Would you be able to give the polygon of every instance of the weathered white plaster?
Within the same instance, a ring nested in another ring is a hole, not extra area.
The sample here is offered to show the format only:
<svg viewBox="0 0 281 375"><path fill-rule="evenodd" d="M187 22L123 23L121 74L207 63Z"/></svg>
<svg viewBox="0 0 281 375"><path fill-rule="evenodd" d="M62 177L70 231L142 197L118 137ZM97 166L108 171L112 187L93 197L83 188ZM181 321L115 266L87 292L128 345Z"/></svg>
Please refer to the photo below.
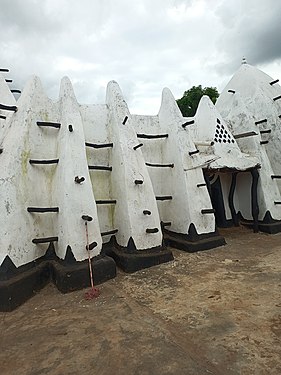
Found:
<svg viewBox="0 0 281 375"><path fill-rule="evenodd" d="M86 232L85 223L82 219L82 215L87 215L91 216L93 220L88 223L88 231L89 243L96 242L97 246L91 252L92 256L99 254L101 249L102 243L95 201L86 157L85 142L82 119L80 113L78 104L69 79L65 77L61 83L59 104L60 110L60 119L61 127L57 134L58 149L57 156L59 159L54 178L54 183L53 194L57 199L59 205L59 209L57 229L59 240L57 255L63 259L68 245L70 246L77 261L83 260L87 257L86 244ZM79 184L74 181L76 176L85 178L85 181ZM69 131L68 125L72 125L73 131Z"/></svg>
<svg viewBox="0 0 281 375"><path fill-rule="evenodd" d="M0 264L8 254L17 267L43 255L46 250L46 245L35 245L31 242L33 238L53 236L56 225L56 218L51 214L31 214L27 212L27 206L47 207L57 203L52 201L52 183L54 166L36 166L28 164L30 158L48 158L56 155L56 136L48 130L43 131L36 125L36 121L48 119L50 113L54 113L52 117L56 122L56 112L54 104L46 97L42 89L40 81L37 77L33 77L27 84L17 103L18 111L12 115L10 126L2 143L4 151L1 155L0 204L2 214L0 220Z"/></svg>
<svg viewBox="0 0 281 375"><path fill-rule="evenodd" d="M202 153L206 153L218 158L210 164L210 168L218 169L225 168L244 170L258 165L258 159L244 153L242 153L228 126L208 96L203 96L200 101L195 117L196 125L193 136L195 140L195 143L199 144L198 148ZM204 146L200 146L200 142L204 142L208 143L213 142L213 145L208 147Z"/></svg>
<svg viewBox="0 0 281 375"><path fill-rule="evenodd" d="M140 149L134 150L134 146L138 145L140 142L137 138L133 125L133 120L117 82L112 81L108 84L106 100L109 110L109 121L111 128L114 145L112 152L112 167L111 178L112 194L117 200L113 218L114 226L119 230L116 236L118 243L122 246L127 246L129 238L132 237L138 250L161 246L162 236L158 211L153 189L149 175ZM158 228L158 233L146 233L146 228ZM137 185L133 182L136 180L143 180L143 184ZM151 215L144 215L143 210L151 210ZM125 124L122 123L127 115L128 118Z"/></svg>
<svg viewBox="0 0 281 375"><path fill-rule="evenodd" d="M108 107L105 103L98 105L80 105L80 111L83 123L85 138L85 142L96 144L107 144L112 142L111 130L108 119L109 113ZM111 187L111 175L109 172L97 171L89 171L94 195L96 200L103 200L116 199L116 197L112 196ZM103 148L97 149L89 147L86 147L87 163L89 165L112 166L112 148ZM115 205L111 204L112 205L98 205L97 209L101 232L106 232L114 229L113 217L114 215ZM107 242L109 238L107 235L102 238L103 242Z"/></svg>
<svg viewBox="0 0 281 375"><path fill-rule="evenodd" d="M259 215L261 221L268 210L274 219L281 219L281 206L274 204L274 201L280 201L281 182L276 179L272 179L270 175L280 175L281 170L280 165L280 146L281 132L280 128L281 100L274 101L273 98L281 95L281 89L278 83L270 85L273 79L261 71L247 64L242 64L240 68L227 85L218 99L216 105L222 116L229 126L230 130L235 134L250 132L254 132L258 135L239 139L238 138L237 142L242 151L258 159L261 168L259 172L260 176L258 187ZM239 206L242 213L245 218L249 219L251 215L245 211L245 206L242 202ZM270 133L261 134L261 130L270 130ZM240 194L241 198L246 193L244 189ZM265 119L268 120L259 124L255 123ZM268 144L260 144L261 141L268 141ZM236 93L227 92L232 89Z"/></svg>
<svg viewBox="0 0 281 375"><path fill-rule="evenodd" d="M214 215L202 215L201 209L208 208L212 208L210 198L206 187L197 187L197 184L204 183L204 177L202 171L202 167L197 167L206 161L196 155L190 156L187 152L197 150L190 136L188 128L183 129L182 125L187 119L183 117L170 90L166 89L163 90L161 107L158 116L133 116L134 120L134 125L138 133L155 134L168 134L168 138L152 139L140 139L144 146L142 149L146 162L161 164L174 164L174 168L162 168L148 167L148 169L153 185L156 196L167 195L172 196L173 200L162 201L158 201L158 207L161 220L165 222L171 222L171 226L166 228L178 233L188 234L188 230L191 223L195 225L198 234L213 232L215 229L215 224Z"/></svg>
<svg viewBox="0 0 281 375"><path fill-rule="evenodd" d="M203 168L215 170L221 180L226 219L231 219L228 197L231 181L230 174L225 174L221 171L239 171L234 199L236 212L240 211L245 219L252 219L251 204L251 174L246 171L260 164L260 178L258 188L260 219L268 209L275 219L281 219L281 208L273 203L281 199L276 180L271 179L272 174L281 174L278 162L279 152L280 128L278 124L281 107L271 99L280 94L280 86L269 86L270 77L253 71L252 67L244 65L237 80L231 81L220 97L216 108L207 96L201 99L196 115L192 118L183 118L171 92L167 89L163 90L161 107L157 116L140 116L131 114L117 83L113 81L107 85L106 104L94 105L79 105L70 82L66 77L62 80L59 99L53 102L46 96L38 78L34 77L28 82L17 103L11 93L4 79L0 76L0 103L8 105L18 105L17 113L4 111L7 119L0 122L1 155L0 204L2 215L0 219L0 264L8 254L16 266L28 263L45 254L48 244L36 245L31 242L33 238L58 236L58 242L54 243L57 256L63 260L69 245L77 261L87 259L85 224L81 217L87 214L94 219L88 224L89 242L96 242L97 246L91 252L92 256L100 254L102 242L109 242L110 235L101 236L101 233L117 229L116 238L119 245L126 247L130 238L134 240L137 250L143 250L161 246L162 240L160 221L172 223L167 229L177 233L186 234L193 223L199 235L215 232L215 214L202 214L201 210L213 208L206 186L196 186L204 183ZM27 213L27 207L59 207L59 213ZM29 159L58 159L60 163L49 165L30 165ZM36 121L56 122L61 124L60 129L37 126ZM257 136L235 140L233 135L254 130ZM154 135L168 133L168 137L153 139L137 138L140 133ZM113 144L112 148L94 148L86 146L85 142L96 144ZM112 170L89 170L88 166L112 166ZM116 200L116 204L96 205L96 200ZM267 137L276 150L259 144ZM172 200L156 201L155 196L172 196ZM272 133L260 135L260 130L267 129L270 123ZM254 123L267 116L268 122L260 126ZM86 178L81 184L74 182L76 176ZM147 233L146 229L158 228L158 233ZM145 163L170 165L162 167L149 166ZM235 94L227 93L228 87L235 90ZM150 210L152 215L143 215L144 210ZM144 184L135 184L135 180L141 180ZM73 126L73 132L69 131L68 125ZM134 149L141 142L143 147ZM183 128L185 122L192 122ZM267 83L266 90L261 88Z"/></svg>

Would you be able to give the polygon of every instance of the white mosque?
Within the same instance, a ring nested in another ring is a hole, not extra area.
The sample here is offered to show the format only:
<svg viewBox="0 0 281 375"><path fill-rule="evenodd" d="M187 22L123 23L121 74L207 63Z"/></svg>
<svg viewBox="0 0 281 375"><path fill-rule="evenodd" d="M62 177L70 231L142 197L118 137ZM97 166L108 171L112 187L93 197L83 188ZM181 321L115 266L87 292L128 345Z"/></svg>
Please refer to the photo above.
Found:
<svg viewBox="0 0 281 375"><path fill-rule="evenodd" d="M82 105L77 102L71 83L68 78L62 78L59 99L53 102L45 93L38 77L32 77L16 101L10 89L6 69L2 69L0 80L0 215L0 311L9 311L17 307L52 280L61 292L65 292L86 287L90 284L88 269L90 259L96 285L116 276L116 264L128 273L173 260L171 246L189 252L209 249L226 244L218 229L243 224L256 231L275 233L281 231L281 170L279 160L281 132L281 88L277 81L244 61L240 68L227 85L214 105L208 97L202 97L195 116L191 118L183 117L170 90L163 89L161 106L158 115L148 116L131 114L117 83L113 81L108 83L105 104Z"/></svg>

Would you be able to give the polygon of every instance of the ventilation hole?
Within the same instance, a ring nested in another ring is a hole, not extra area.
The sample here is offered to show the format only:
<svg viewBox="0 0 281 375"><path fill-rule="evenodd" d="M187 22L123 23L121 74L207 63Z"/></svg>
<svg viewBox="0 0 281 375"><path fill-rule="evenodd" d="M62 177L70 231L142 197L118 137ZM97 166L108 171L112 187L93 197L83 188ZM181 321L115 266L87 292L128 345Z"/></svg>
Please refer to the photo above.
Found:
<svg viewBox="0 0 281 375"><path fill-rule="evenodd" d="M223 142L221 141L223 140L219 139L219 143Z"/></svg>
<svg viewBox="0 0 281 375"><path fill-rule="evenodd" d="M219 138L222 138L222 134L219 134Z"/></svg>
<svg viewBox="0 0 281 375"><path fill-rule="evenodd" d="M221 131L221 134L223 134L223 130L221 129L220 133Z"/></svg>
<svg viewBox="0 0 281 375"><path fill-rule="evenodd" d="M234 139L232 139L232 143L235 143Z"/></svg>
<svg viewBox="0 0 281 375"><path fill-rule="evenodd" d="M226 139L223 139L223 142L226 143Z"/></svg>
<svg viewBox="0 0 281 375"><path fill-rule="evenodd" d="M228 139L228 143L231 143L230 139Z"/></svg>

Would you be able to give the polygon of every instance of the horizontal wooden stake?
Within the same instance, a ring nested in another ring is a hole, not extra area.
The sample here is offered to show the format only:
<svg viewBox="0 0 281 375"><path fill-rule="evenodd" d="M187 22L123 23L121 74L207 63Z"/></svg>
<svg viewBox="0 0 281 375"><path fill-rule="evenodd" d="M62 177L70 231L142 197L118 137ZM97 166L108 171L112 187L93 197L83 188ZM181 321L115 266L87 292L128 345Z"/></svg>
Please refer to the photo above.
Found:
<svg viewBox="0 0 281 375"><path fill-rule="evenodd" d="M58 241L58 237L46 237L44 238L36 238L32 240L32 243L37 244L45 243L56 242Z"/></svg>
<svg viewBox="0 0 281 375"><path fill-rule="evenodd" d="M45 122L37 121L37 125L41 127L51 127L59 129L61 126L61 124L60 123L52 122Z"/></svg>
<svg viewBox="0 0 281 375"><path fill-rule="evenodd" d="M201 183L197 184L197 187L202 187L206 186L206 183Z"/></svg>
<svg viewBox="0 0 281 375"><path fill-rule="evenodd" d="M190 151L189 154L191 156L200 152L199 151L198 149L194 151Z"/></svg>
<svg viewBox="0 0 281 375"><path fill-rule="evenodd" d="M108 171L112 171L112 167L110 166L92 166L90 165L88 166L89 170L101 170Z"/></svg>
<svg viewBox="0 0 281 375"><path fill-rule="evenodd" d="M273 85L279 82L279 79L277 79L272 81L271 80L270 85Z"/></svg>
<svg viewBox="0 0 281 375"><path fill-rule="evenodd" d="M55 212L59 212L59 207L41 207L43 208L39 207L28 207L27 210L28 212L33 213L40 213Z"/></svg>
<svg viewBox="0 0 281 375"><path fill-rule="evenodd" d="M139 138L148 139L153 139L168 138L168 134L156 134L158 135L154 134L155 135L149 134L137 134L138 139Z"/></svg>
<svg viewBox="0 0 281 375"><path fill-rule="evenodd" d="M229 89L228 92L231 93L235 94L235 90Z"/></svg>
<svg viewBox="0 0 281 375"><path fill-rule="evenodd" d="M5 110L10 111L17 112L18 108L16 106L12 106L1 104L0 103L0 108L1 110Z"/></svg>
<svg viewBox="0 0 281 375"><path fill-rule="evenodd" d="M117 233L118 231L118 229L116 229L109 231L105 232L101 232L101 236L111 235Z"/></svg>
<svg viewBox="0 0 281 375"><path fill-rule="evenodd" d="M112 204L116 204L117 202L117 200L97 200L95 201L97 205L101 205Z"/></svg>
<svg viewBox="0 0 281 375"><path fill-rule="evenodd" d="M202 209L201 212L203 214L214 214L215 213L215 209Z"/></svg>
<svg viewBox="0 0 281 375"><path fill-rule="evenodd" d="M97 144L86 142L85 145L86 147L90 147L98 149L103 148L111 148L113 147L113 143Z"/></svg>
<svg viewBox="0 0 281 375"><path fill-rule="evenodd" d="M172 200L172 196L156 196L156 198L155 196L156 200L161 201L168 200Z"/></svg>
<svg viewBox="0 0 281 375"><path fill-rule="evenodd" d="M238 139L247 137L259 135L256 132L252 131L251 132L247 132L234 135L233 134L234 139Z"/></svg>
<svg viewBox="0 0 281 375"><path fill-rule="evenodd" d="M267 123L267 119L261 119L263 120L256 121L255 124L258 125L263 123Z"/></svg>
<svg viewBox="0 0 281 375"><path fill-rule="evenodd" d="M150 234L159 232L159 229L157 228L147 228L146 231L146 233L150 233Z"/></svg>
<svg viewBox="0 0 281 375"><path fill-rule="evenodd" d="M171 164L162 164L148 163L144 163L148 166L153 167L157 167L162 168L160 167L167 168L165 167L174 168L174 164L173 163Z"/></svg>
<svg viewBox="0 0 281 375"><path fill-rule="evenodd" d="M57 164L59 161L59 159L50 159L40 160L34 159L30 159L29 162L31 164Z"/></svg>

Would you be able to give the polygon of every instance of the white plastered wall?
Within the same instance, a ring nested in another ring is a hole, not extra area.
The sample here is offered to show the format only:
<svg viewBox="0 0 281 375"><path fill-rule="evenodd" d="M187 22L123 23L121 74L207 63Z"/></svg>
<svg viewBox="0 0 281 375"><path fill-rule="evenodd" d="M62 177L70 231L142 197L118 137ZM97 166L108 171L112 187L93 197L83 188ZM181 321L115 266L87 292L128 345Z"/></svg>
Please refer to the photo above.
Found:
<svg viewBox="0 0 281 375"><path fill-rule="evenodd" d="M280 193L281 184L280 180L272 179L270 175L279 175L281 171L280 166L280 145L281 133L280 128L281 120L279 116L281 113L281 104L280 100L275 102L272 98L281 94L281 90L279 84L269 85L274 80L264 73L253 67L247 64L243 64L224 89L217 101L216 106L229 126L233 134L237 134L252 131L257 133L257 136L243 138L236 140L242 151L257 158L261 167L259 171L260 176L258 186L259 220L263 220L266 211L270 211L273 218L277 220L281 218L281 206L273 203L281 200ZM245 210L244 204L240 204L240 211L245 218L253 218ZM260 131L270 129L270 133L261 134ZM261 141L269 141L268 144L260 144ZM268 121L256 124L255 123L265 119ZM227 92L234 89L235 93Z"/></svg>
<svg viewBox="0 0 281 375"><path fill-rule="evenodd" d="M201 166L202 160L196 155L190 156L187 152L197 150L191 138L189 128L183 129L182 125L186 120L182 116L173 96L169 89L163 89L162 102L158 116L134 116L134 123L137 133L158 134L168 134L168 138L152 139L140 139L144 146L142 149L146 162L162 164L174 164L174 168L161 168L147 167L153 183L154 190L156 195L170 195L174 199L165 201L159 201L158 206L161 220L171 222L171 226L166 229L179 233L187 234L190 224L194 224L198 234L214 232L215 228L215 224L214 215L202 215L201 209L208 208L212 208L210 198L206 187L197 187L197 184L205 183Z"/></svg>
<svg viewBox="0 0 281 375"><path fill-rule="evenodd" d="M160 225L160 221L151 181L140 149L134 150L133 147L139 144L133 125L133 120L119 87L115 80L108 83L106 100L109 110L109 122L111 129L114 146L112 150L112 170L111 174L112 192L112 196L116 197L117 201L113 219L115 228L119 230L116 236L118 244L126 247L131 236L132 237L137 249L142 250L151 248L161 246L162 242L162 235ZM158 228L158 233L146 233L146 228ZM151 211L151 215L144 215L142 211L147 209ZM136 180L143 180L143 184L137 185L133 182ZM122 123L127 115L128 118L125 124Z"/></svg>
<svg viewBox="0 0 281 375"><path fill-rule="evenodd" d="M4 151L1 155L0 206L2 211L0 226L0 264L8 254L16 266L25 264L45 254L47 245L36 245L32 243L32 238L53 236L56 223L56 214L32 214L27 212L27 207L33 206L46 207L58 204L52 200L52 184L55 165L29 165L29 159L43 159L53 158L57 150L56 134L49 129L41 130L35 122L40 121L58 120L58 113L53 103L44 94L40 81L37 77L33 77L27 84L17 103L18 111L12 115L10 126L2 143Z"/></svg>
<svg viewBox="0 0 281 375"><path fill-rule="evenodd" d="M80 111L84 128L85 142L99 145L113 143L111 133L111 129L108 118L109 114L108 106L105 104L100 104L98 105L80 105ZM89 172L92 184L94 195L96 200L115 200L117 197L112 196L111 179L111 173L106 171L90 170ZM88 165L112 166L112 148L110 147L96 149L91 147L86 147L87 161ZM115 208L115 204L107 204L103 205L97 205L97 210L100 227L101 232L106 232L115 229L113 220ZM110 236L103 236L102 238L103 242L107 242L110 238Z"/></svg>
<svg viewBox="0 0 281 375"><path fill-rule="evenodd" d="M200 101L195 118L195 122L196 126L194 130L193 138L196 144L204 143L209 144L214 143L208 147L198 147L202 155L205 153L209 158L215 160L208 164L208 168L220 171L220 169L237 170L244 171L259 164L259 159L252 155L241 151L239 146L227 124L217 109L211 101L209 97L203 96ZM249 189L251 189L251 184L245 183L241 182L241 176L246 176L245 172L238 174L237 181L240 181L238 190L242 194L237 196L237 189L234 195L234 205L237 213L240 210L244 212L246 210L248 217L248 207L251 202L251 198L247 204L242 203L248 195ZM232 218L228 200L231 181L231 174L229 171L227 174L219 173L221 185L226 218L228 220ZM242 202L238 199L241 195Z"/></svg>
<svg viewBox="0 0 281 375"><path fill-rule="evenodd" d="M74 256L77 261L82 261L87 257L86 244L86 232L85 223L82 219L82 215L86 215L91 216L93 220L87 223L88 229L88 237L89 243L96 242L97 246L91 251L91 257L100 254L102 243L96 206L87 162L85 146L85 138L83 128L83 124L78 104L69 79L65 77L61 82L60 97L59 102L61 127L58 133L58 151L57 155L59 159L54 178L53 195L57 200L59 208L57 227L57 231L59 239L57 254L62 260L65 256L67 246L71 247ZM86 178L81 184L75 182L75 176ZM69 125L72 125L72 131L69 131Z"/></svg>

